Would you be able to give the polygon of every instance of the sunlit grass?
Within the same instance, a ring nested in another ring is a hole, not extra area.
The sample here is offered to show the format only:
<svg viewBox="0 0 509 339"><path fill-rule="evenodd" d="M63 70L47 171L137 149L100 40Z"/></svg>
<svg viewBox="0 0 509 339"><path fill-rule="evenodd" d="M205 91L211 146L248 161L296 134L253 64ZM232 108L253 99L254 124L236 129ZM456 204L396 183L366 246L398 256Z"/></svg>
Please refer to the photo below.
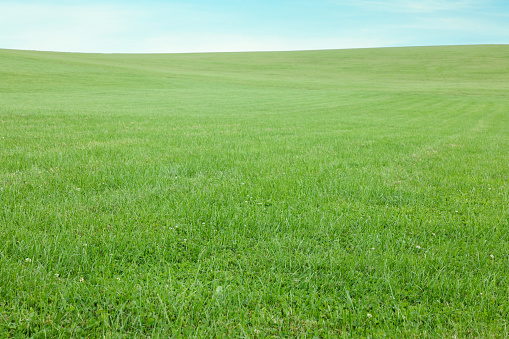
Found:
<svg viewBox="0 0 509 339"><path fill-rule="evenodd" d="M268 337L275 336L330 337L508 337L509 299L509 210L509 137L508 94L509 49L506 45L299 52L166 55L92 55L0 50L0 332L7 336L64 337Z"/></svg>

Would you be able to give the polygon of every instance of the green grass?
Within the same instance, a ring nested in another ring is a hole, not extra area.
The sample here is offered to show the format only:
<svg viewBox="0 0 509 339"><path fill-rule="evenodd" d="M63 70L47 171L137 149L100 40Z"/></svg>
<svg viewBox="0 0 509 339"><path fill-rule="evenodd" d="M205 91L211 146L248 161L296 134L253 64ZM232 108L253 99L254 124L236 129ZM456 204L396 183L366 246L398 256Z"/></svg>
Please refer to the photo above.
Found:
<svg viewBox="0 0 509 339"><path fill-rule="evenodd" d="M509 337L509 297L509 45L282 52L154 55L99 55L0 50L0 337L69 337L252 337Z"/></svg>

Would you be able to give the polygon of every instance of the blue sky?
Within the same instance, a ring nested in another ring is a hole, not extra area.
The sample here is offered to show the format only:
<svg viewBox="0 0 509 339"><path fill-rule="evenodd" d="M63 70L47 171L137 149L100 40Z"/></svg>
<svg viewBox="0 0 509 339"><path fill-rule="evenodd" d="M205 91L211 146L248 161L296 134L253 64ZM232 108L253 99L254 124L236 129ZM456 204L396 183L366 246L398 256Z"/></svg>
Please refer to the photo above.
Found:
<svg viewBox="0 0 509 339"><path fill-rule="evenodd" d="M480 44L509 44L509 0L292 0L218 0L160 1L152 0L134 1L106 0L72 1L0 1L0 48L78 52L124 53L197 52L283 50L328 49L405 46Z"/></svg>

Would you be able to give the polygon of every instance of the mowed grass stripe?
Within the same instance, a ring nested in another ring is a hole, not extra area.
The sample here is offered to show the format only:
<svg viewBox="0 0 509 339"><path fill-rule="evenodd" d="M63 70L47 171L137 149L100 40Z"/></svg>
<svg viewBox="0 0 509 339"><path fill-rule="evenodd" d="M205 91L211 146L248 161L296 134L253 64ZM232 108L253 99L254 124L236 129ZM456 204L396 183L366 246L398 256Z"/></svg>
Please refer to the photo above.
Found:
<svg viewBox="0 0 509 339"><path fill-rule="evenodd" d="M0 328L9 336L262 337L278 336L505 337L509 311L507 296L509 197L507 186L509 157L507 80L509 49L504 45L290 52L151 55L111 55L0 51L0 259Z"/></svg>

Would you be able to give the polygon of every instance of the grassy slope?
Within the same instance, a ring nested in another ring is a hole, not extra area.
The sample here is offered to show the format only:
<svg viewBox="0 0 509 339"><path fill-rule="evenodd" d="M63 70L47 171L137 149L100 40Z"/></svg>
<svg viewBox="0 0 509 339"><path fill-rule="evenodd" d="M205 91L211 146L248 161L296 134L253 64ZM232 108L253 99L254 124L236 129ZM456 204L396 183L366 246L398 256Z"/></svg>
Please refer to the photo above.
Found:
<svg viewBox="0 0 509 339"><path fill-rule="evenodd" d="M0 50L0 334L88 335L263 336L279 335L360 336L507 336L509 248L508 222L509 128L509 45L257 53L150 55L94 55Z"/></svg>

